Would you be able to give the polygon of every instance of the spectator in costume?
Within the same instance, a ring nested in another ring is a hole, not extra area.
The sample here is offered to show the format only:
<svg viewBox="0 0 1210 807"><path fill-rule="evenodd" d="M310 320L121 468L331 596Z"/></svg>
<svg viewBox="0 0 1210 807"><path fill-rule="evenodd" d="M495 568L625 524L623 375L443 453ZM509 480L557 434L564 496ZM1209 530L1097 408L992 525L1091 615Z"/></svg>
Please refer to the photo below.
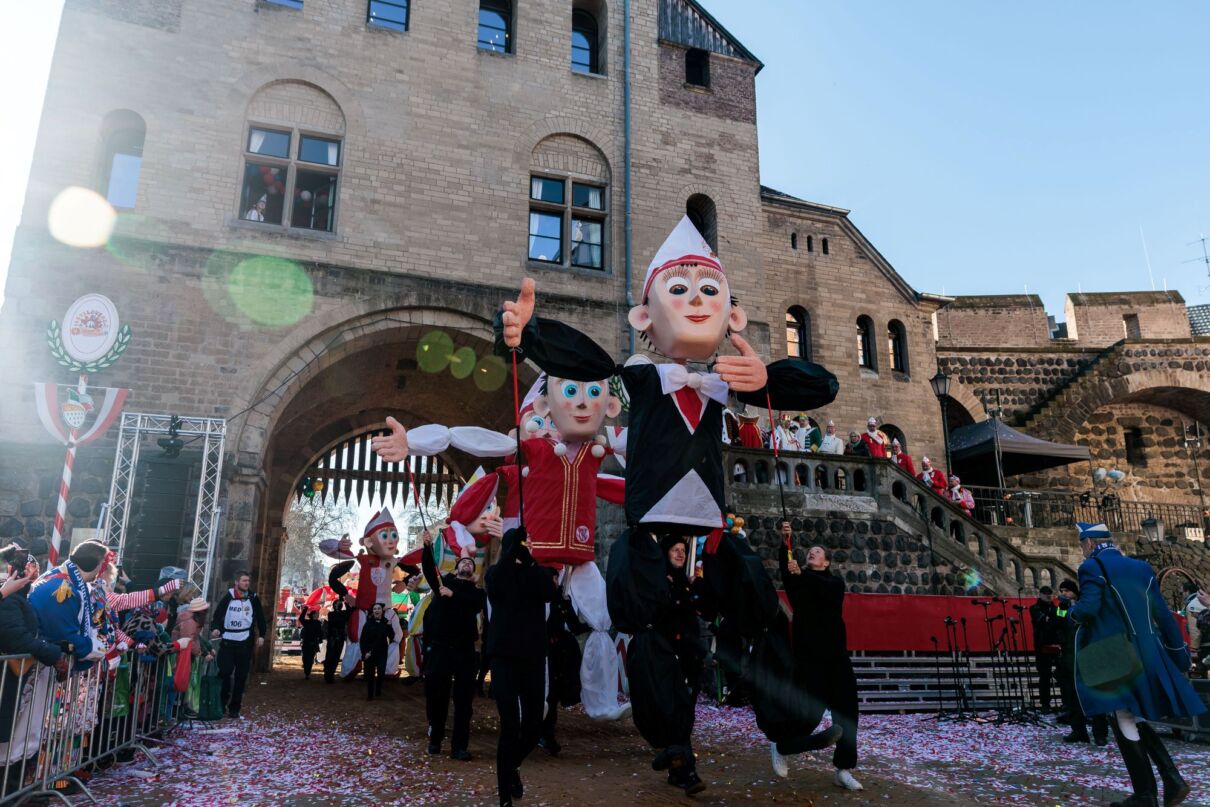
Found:
<svg viewBox="0 0 1210 807"><path fill-rule="evenodd" d="M975 505L974 499L970 491L963 487L957 474L949 476L949 488L947 492L947 498L964 512L968 517L972 516Z"/></svg>
<svg viewBox="0 0 1210 807"><path fill-rule="evenodd" d="M887 458L888 447L886 437L877 429L877 419L872 416L867 421L867 431L860 436L867 449L869 456L876 459Z"/></svg>
<svg viewBox="0 0 1210 807"><path fill-rule="evenodd" d="M845 447L844 442L836 433L836 425L829 419L826 428L826 432L821 440L819 448L820 453L839 455L845 453Z"/></svg>
<svg viewBox="0 0 1210 807"><path fill-rule="evenodd" d="M898 438L892 440L891 447L891 460L906 472L909 476L916 477L917 473L914 463L910 455L903 451Z"/></svg>
<svg viewBox="0 0 1210 807"><path fill-rule="evenodd" d="M1179 804L1192 790L1180 774L1156 731L1145 721L1197 716L1207 710L1188 680L1189 658L1183 635L1162 596L1154 571L1146 562L1126 557L1115 545L1106 525L1079 523L1079 539L1086 559L1079 567L1080 598L1069 614L1081 627L1077 637L1075 663L1077 695L1087 715L1108 715L1131 782L1132 796L1111 803L1111 807L1144 807L1157 804L1157 785L1151 763L1157 766L1163 784L1165 805ZM1127 647L1132 648L1139 664L1133 666ZM1100 659L1100 667L1087 667L1095 659ZM1110 654L1095 655L1102 648L1109 648Z"/></svg>
<svg viewBox="0 0 1210 807"><path fill-rule="evenodd" d="M233 585L218 602L211 621L211 639L222 639L218 654L218 665L221 682L222 701L228 717L241 720L240 709L254 649L258 649L263 645L267 627L259 596L250 590L251 580L248 571L240 571L233 577Z"/></svg>
<svg viewBox="0 0 1210 807"><path fill-rule="evenodd" d="M922 459L922 469L917 478L939 496L945 498L948 488L948 483L944 473L939 470L933 468L929 457L925 456Z"/></svg>
<svg viewBox="0 0 1210 807"><path fill-rule="evenodd" d="M809 418L805 414L800 414L793 419L799 428L798 435L801 450L808 452L819 452L822 441L822 435L818 427L812 424Z"/></svg>
<svg viewBox="0 0 1210 807"><path fill-rule="evenodd" d="M103 617L102 609L97 609L91 586L99 574L103 563L109 552L108 547L97 541L85 541L74 548L67 561L43 574L32 586L29 596L29 603L37 614L42 634L48 641L57 643L66 642L73 646L77 669L86 669L104 656L103 650L94 643L95 632Z"/></svg>

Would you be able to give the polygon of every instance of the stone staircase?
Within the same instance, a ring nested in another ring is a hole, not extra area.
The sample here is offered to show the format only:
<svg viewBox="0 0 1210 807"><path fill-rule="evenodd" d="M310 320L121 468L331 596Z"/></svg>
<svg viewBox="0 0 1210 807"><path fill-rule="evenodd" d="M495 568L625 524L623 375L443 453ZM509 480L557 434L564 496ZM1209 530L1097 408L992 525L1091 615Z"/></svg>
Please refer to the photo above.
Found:
<svg viewBox="0 0 1210 807"><path fill-rule="evenodd" d="M1082 399L1084 385L1099 381L1106 368L1113 366L1116 358L1120 356L1127 340L1122 339L1099 353L1086 365L1056 387L1049 395L1027 410L1017 415L1015 425L1025 429L1032 434L1037 427L1053 417L1057 410L1067 409Z"/></svg>
<svg viewBox="0 0 1210 807"><path fill-rule="evenodd" d="M738 513L748 518L748 537L774 575L782 542L777 526L785 509L800 544L818 543L832 550L835 569L844 576L851 590L875 593L995 594L1001 595L1033 594L1040 585L1052 585L1076 574L1058 553L1031 553L975 520L888 461L820 454L785 454L776 461L788 483L778 487L772 451L732 448L727 452L728 500Z"/></svg>

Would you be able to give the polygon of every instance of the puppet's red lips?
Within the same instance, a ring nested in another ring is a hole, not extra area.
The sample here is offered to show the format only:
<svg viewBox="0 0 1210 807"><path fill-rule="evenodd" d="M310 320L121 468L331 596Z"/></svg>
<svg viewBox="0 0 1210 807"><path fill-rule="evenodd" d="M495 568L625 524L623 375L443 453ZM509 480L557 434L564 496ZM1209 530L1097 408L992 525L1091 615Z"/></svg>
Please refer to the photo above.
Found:
<svg viewBox="0 0 1210 807"><path fill-rule="evenodd" d="M584 415L580 416L573 416L574 420L580 423L586 423L590 421L592 416L590 415Z"/></svg>
<svg viewBox="0 0 1210 807"><path fill-rule="evenodd" d="M700 323L708 320L711 317L708 315L686 315L686 318L695 323Z"/></svg>

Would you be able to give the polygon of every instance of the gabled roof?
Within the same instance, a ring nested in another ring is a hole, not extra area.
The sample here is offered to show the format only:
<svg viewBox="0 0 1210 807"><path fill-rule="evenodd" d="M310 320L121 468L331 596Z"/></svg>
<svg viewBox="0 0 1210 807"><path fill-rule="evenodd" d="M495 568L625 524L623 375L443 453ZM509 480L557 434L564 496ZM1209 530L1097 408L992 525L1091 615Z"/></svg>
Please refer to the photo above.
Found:
<svg viewBox="0 0 1210 807"><path fill-rule="evenodd" d="M935 295L922 295L909 285L906 281L853 223L848 217L849 210L804 200L761 184L761 201L787 207L801 212L825 215L833 219L850 237L866 257L870 259L907 300L914 303L929 302L940 305L949 300Z"/></svg>
<svg viewBox="0 0 1210 807"><path fill-rule="evenodd" d="M765 65L695 0L658 0L659 4L659 40L687 47L700 49L743 60L755 64L757 74Z"/></svg>

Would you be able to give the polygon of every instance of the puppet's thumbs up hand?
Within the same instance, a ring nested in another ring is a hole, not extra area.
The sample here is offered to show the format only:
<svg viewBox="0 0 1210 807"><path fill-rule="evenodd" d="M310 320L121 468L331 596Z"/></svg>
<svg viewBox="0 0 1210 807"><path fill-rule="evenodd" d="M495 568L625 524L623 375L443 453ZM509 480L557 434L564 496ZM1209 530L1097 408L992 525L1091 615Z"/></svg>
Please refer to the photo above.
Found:
<svg viewBox="0 0 1210 807"><path fill-rule="evenodd" d="M401 462L405 460L408 454L408 443L406 430L394 417L387 417L386 422L391 434L373 437L371 441L371 448L382 458L390 462Z"/></svg>
<svg viewBox="0 0 1210 807"><path fill-rule="evenodd" d="M522 331L532 317L535 304L535 281L531 278L524 278L517 301L508 301L504 302L503 325L503 336L505 344L512 349L520 346Z"/></svg>
<svg viewBox="0 0 1210 807"><path fill-rule="evenodd" d="M753 392L764 388L767 383L767 370L763 361L752 348L747 341L737 334L731 334L730 341L740 354L739 356L721 356L716 360L715 369L732 390L739 392Z"/></svg>

